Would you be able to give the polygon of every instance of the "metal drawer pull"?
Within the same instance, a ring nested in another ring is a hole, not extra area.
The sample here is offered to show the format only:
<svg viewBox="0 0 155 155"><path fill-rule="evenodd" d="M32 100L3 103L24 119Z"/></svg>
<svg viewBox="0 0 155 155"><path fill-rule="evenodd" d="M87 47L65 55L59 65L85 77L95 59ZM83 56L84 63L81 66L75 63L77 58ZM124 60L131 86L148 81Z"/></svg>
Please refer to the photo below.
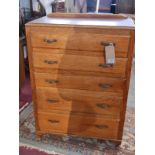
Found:
<svg viewBox="0 0 155 155"><path fill-rule="evenodd" d="M108 68L113 67L113 64L99 64L99 67Z"/></svg>
<svg viewBox="0 0 155 155"><path fill-rule="evenodd" d="M103 42L102 40L101 45L104 46L110 46L112 44L114 47L115 45L115 43L111 42Z"/></svg>
<svg viewBox="0 0 155 155"><path fill-rule="evenodd" d="M111 88L113 86L110 84L104 84L100 83L99 86L100 87L105 89L106 88Z"/></svg>
<svg viewBox="0 0 155 155"><path fill-rule="evenodd" d="M58 100L48 99L47 98L47 102L51 103L55 103L60 102Z"/></svg>
<svg viewBox="0 0 155 155"><path fill-rule="evenodd" d="M51 64L58 64L58 61L48 60L44 60L44 63Z"/></svg>
<svg viewBox="0 0 155 155"><path fill-rule="evenodd" d="M96 128L103 129L107 129L109 127L106 125L95 125Z"/></svg>
<svg viewBox="0 0 155 155"><path fill-rule="evenodd" d="M44 80L48 83L51 84L58 83L58 80Z"/></svg>
<svg viewBox="0 0 155 155"><path fill-rule="evenodd" d="M111 42L101 42L101 45L103 45L105 49L104 52L105 50L105 64L101 65L101 64L98 66L106 68L107 67L112 67L115 62L115 44Z"/></svg>
<svg viewBox="0 0 155 155"><path fill-rule="evenodd" d="M53 123L59 123L59 121L57 120L48 120L48 122Z"/></svg>
<svg viewBox="0 0 155 155"><path fill-rule="evenodd" d="M55 39L45 39L47 38L43 39L43 41L49 44L56 42L58 41Z"/></svg>
<svg viewBox="0 0 155 155"><path fill-rule="evenodd" d="M110 108L110 105L102 103L100 104L96 104L97 107L104 109Z"/></svg>

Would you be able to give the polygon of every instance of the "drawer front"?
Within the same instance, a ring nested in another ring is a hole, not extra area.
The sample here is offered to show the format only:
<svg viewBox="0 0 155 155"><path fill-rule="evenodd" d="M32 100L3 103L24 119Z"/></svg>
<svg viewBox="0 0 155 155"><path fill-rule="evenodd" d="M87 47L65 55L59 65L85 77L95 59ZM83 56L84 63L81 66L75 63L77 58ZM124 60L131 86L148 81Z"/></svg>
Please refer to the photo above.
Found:
<svg viewBox="0 0 155 155"><path fill-rule="evenodd" d="M123 102L123 98L117 97L110 93L100 93L88 91L80 90L67 89L47 88L37 88L36 91L38 109L41 110L49 111L54 110L69 111L86 113L99 114L103 114L112 115L118 118L119 118L120 112L120 106L121 108Z"/></svg>
<svg viewBox="0 0 155 155"><path fill-rule="evenodd" d="M34 52L33 55L33 66L39 68L54 69L67 70L82 71L95 72L104 73L104 75L111 75L114 77L125 77L125 72L126 68L127 60L126 58L116 58L116 63L112 66L104 66L105 63L104 58L104 57L83 56L76 55L60 54L56 54L42 53Z"/></svg>
<svg viewBox="0 0 155 155"><path fill-rule="evenodd" d="M118 96L123 96L124 84L125 81L117 79L111 78L101 77L89 76L85 76L75 75L77 76L71 75L58 74L42 73L37 73L37 72L33 75L35 75L35 78L36 86L41 87L49 87L66 88L87 90L96 91L101 91L114 92L118 94Z"/></svg>
<svg viewBox="0 0 155 155"><path fill-rule="evenodd" d="M42 112L38 113L39 126L41 131L48 132L53 132L69 134L74 134L84 136L90 136L100 138L104 138L117 139L118 129L119 124L119 120L115 120L106 118L83 115L68 114L46 113L40 113Z"/></svg>
<svg viewBox="0 0 155 155"><path fill-rule="evenodd" d="M98 34L94 32L85 33L80 31L81 30L77 31L74 29L69 29L65 31L65 29L60 29L56 28L58 29L50 29L52 30L42 32L41 30L38 34L38 31L32 31L31 34L31 41L32 47L41 47L57 49L64 49L75 50L102 51L104 50L104 48L102 44L102 42L111 42L115 44L116 53L118 53L118 55L125 57L127 57L129 43L130 37L129 35L125 36L117 34L113 35L109 34L111 35L105 34L107 35L102 34Z"/></svg>

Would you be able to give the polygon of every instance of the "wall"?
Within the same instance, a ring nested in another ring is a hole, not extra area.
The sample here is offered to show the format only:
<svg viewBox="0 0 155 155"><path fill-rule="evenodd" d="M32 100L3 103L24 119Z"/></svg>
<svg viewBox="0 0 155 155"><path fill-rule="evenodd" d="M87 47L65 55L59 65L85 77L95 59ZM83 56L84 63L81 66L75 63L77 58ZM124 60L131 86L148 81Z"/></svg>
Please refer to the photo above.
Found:
<svg viewBox="0 0 155 155"><path fill-rule="evenodd" d="M28 0L19 0L20 2L20 8L30 8L30 1Z"/></svg>
<svg viewBox="0 0 155 155"><path fill-rule="evenodd" d="M117 9L118 13L123 13L134 14L135 12L135 0L117 0L119 5L118 6L118 11Z"/></svg>
<svg viewBox="0 0 155 155"><path fill-rule="evenodd" d="M116 0L119 5L118 6L118 10L117 8L118 13L131 13L131 14L135 13L135 0ZM24 7L30 8L29 7L29 0L20 0L20 4L21 8ZM33 0L35 1L37 0Z"/></svg>

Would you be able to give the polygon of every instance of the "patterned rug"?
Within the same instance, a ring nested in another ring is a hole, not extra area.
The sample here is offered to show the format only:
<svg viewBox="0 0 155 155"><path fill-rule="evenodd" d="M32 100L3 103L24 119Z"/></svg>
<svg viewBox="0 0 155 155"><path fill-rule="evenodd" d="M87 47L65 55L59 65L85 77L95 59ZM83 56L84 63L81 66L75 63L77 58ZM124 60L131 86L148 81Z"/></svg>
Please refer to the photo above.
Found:
<svg viewBox="0 0 155 155"><path fill-rule="evenodd" d="M125 124L123 136L123 140L121 145L117 147L114 146L114 144L108 141L101 140L90 138L79 137L71 136L51 135L47 134L43 136L40 140L35 138L35 124L34 120L32 104L31 104L23 110L20 114L20 132L19 130L20 136L20 145L25 146L31 146L36 147L48 153L51 152L52 155L53 151L58 154L71 155L134 155L135 153L135 131L134 112L134 108L127 108L127 110Z"/></svg>
<svg viewBox="0 0 155 155"><path fill-rule="evenodd" d="M32 102L32 91L30 82L29 75L26 75L24 83L21 88L19 92L19 106L20 110L22 107L24 110L24 106L28 103Z"/></svg>
<svg viewBox="0 0 155 155"><path fill-rule="evenodd" d="M50 153L48 153L37 148L25 146L20 146L19 151L19 155L60 155L55 153L56 152Z"/></svg>

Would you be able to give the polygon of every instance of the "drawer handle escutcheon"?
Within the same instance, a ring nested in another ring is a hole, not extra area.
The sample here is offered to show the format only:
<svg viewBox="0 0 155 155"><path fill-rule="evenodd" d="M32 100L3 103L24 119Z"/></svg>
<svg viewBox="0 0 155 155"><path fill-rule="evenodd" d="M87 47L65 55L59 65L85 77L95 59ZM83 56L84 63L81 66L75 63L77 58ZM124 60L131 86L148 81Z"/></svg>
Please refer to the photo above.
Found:
<svg viewBox="0 0 155 155"><path fill-rule="evenodd" d="M101 129L107 129L109 127L106 125L95 125L96 128Z"/></svg>
<svg viewBox="0 0 155 155"><path fill-rule="evenodd" d="M99 64L99 67L106 68L114 67L113 66L113 64Z"/></svg>
<svg viewBox="0 0 155 155"><path fill-rule="evenodd" d="M51 103L55 103L60 102L58 100L48 99L47 98L47 102Z"/></svg>
<svg viewBox="0 0 155 155"><path fill-rule="evenodd" d="M111 45L115 46L115 43L111 42L103 42L102 40L101 45L104 46L109 46Z"/></svg>
<svg viewBox="0 0 155 155"><path fill-rule="evenodd" d="M58 41L55 39L45 39L47 38L43 39L43 41L49 44L56 42Z"/></svg>
<svg viewBox="0 0 155 155"><path fill-rule="evenodd" d="M113 87L112 86L111 84L104 84L100 83L99 86L100 87L104 89L109 88Z"/></svg>
<svg viewBox="0 0 155 155"><path fill-rule="evenodd" d="M50 84L54 84L60 82L57 80L45 80L46 82Z"/></svg>
<svg viewBox="0 0 155 155"><path fill-rule="evenodd" d="M100 104L100 103L95 105L98 107L104 109L110 108L111 106L107 104L102 103Z"/></svg>
<svg viewBox="0 0 155 155"><path fill-rule="evenodd" d="M53 123L59 123L59 121L57 120L48 120L48 122Z"/></svg>
<svg viewBox="0 0 155 155"><path fill-rule="evenodd" d="M58 64L58 61L48 60L44 60L44 63L51 64Z"/></svg>

